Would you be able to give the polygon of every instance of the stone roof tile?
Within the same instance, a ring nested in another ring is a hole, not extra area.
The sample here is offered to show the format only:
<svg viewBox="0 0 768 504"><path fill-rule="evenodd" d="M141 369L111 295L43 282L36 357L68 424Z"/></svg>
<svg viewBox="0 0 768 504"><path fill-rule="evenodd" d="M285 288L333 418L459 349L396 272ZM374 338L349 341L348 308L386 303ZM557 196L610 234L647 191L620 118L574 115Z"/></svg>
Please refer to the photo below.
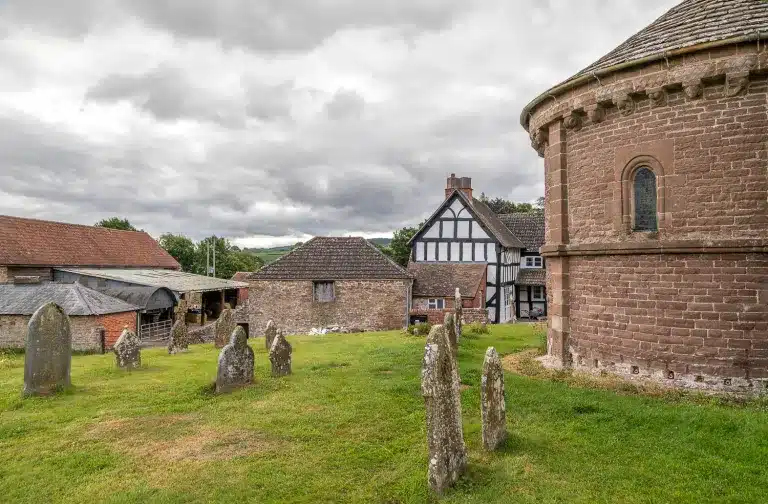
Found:
<svg viewBox="0 0 768 504"><path fill-rule="evenodd" d="M486 264L438 263L422 263L410 262L407 271L414 276L413 296L428 297L453 297L458 287L463 298L473 298L486 274Z"/></svg>

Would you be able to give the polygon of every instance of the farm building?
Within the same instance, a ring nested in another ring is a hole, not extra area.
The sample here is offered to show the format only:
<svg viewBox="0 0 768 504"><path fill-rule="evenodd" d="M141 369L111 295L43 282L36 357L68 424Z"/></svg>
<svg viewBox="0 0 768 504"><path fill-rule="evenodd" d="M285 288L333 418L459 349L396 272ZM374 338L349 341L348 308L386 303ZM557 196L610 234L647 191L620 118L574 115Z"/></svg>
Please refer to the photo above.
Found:
<svg viewBox="0 0 768 504"><path fill-rule="evenodd" d="M443 323L445 313L453 312L455 304L455 292L458 287L461 296L463 311L463 319L468 323L476 320L484 323L487 319L487 314L485 310L486 264L440 263L422 263L410 262L407 271L413 276L414 280L412 291L411 323L420 322L428 322L432 324Z"/></svg>
<svg viewBox="0 0 768 504"><path fill-rule="evenodd" d="M411 299L412 276L387 257L366 239L359 237L316 237L254 273L239 273L236 277L249 283L249 322L254 334L262 332L268 321L272 320L287 333L305 333L314 328L341 327L350 330L382 330L400 328L407 326Z"/></svg>
<svg viewBox="0 0 768 504"><path fill-rule="evenodd" d="M548 361L553 366L593 369L658 380L669 385L727 390L768 391L768 52L765 41L768 18L768 2L755 0L685 0L582 71L538 96L524 108L519 119L545 163L547 238L541 252L548 262L548 293L551 298L548 337Z"/></svg>
<svg viewBox="0 0 768 504"><path fill-rule="evenodd" d="M78 284L63 284L52 282L42 283L38 280L16 276L16 283L8 283L0 284L0 348L25 348L27 327L31 317L39 307L49 302L53 302L60 306L69 317L72 331L72 350L102 352L112 347L125 327L135 332L140 311L139 307L101 293Z"/></svg>

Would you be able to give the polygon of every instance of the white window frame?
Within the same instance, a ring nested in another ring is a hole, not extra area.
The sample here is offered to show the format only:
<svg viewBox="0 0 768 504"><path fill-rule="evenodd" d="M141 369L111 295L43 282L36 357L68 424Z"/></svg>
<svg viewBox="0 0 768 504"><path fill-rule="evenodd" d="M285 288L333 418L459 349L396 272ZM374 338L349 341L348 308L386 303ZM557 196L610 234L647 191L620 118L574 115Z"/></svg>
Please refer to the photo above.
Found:
<svg viewBox="0 0 768 504"><path fill-rule="evenodd" d="M544 287L542 286L532 286L532 301L541 301L545 300ZM540 295L537 296L537 289Z"/></svg>
<svg viewBox="0 0 768 504"><path fill-rule="evenodd" d="M427 305L430 310L444 309L445 305L445 300L442 298L429 298L427 301Z"/></svg>
<svg viewBox="0 0 768 504"><path fill-rule="evenodd" d="M523 268L538 269L543 268L543 258L540 256L524 256L524 263Z"/></svg>

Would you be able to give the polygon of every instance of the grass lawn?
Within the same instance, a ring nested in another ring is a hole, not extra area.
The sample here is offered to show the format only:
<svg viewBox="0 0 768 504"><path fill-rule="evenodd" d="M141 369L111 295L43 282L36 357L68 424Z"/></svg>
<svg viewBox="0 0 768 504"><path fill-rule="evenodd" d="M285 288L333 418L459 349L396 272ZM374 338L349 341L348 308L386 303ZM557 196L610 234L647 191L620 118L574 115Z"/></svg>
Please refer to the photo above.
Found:
<svg viewBox="0 0 768 504"><path fill-rule="evenodd" d="M211 345L196 345L186 354L168 356L161 349L143 351L144 368L128 375L115 369L113 355L74 356L72 363L73 391L54 398L21 399L23 355L0 356L0 502L158 502L367 502L384 503L433 501L426 487L426 452L424 410L419 377L424 339L389 333L291 337L294 375L272 380L262 338L251 341L256 353L256 384L226 396L213 396L210 385L215 377L217 352ZM465 337L459 352L464 425L470 461L469 474L440 501L462 503L515 502L620 503L768 503L768 413L761 402L734 407L711 401L620 395L609 390L575 388L566 383L506 374L509 441L502 451L487 455L481 448L479 397L480 368L486 347L493 344L502 355L537 345L530 325L494 326L490 335Z"/></svg>

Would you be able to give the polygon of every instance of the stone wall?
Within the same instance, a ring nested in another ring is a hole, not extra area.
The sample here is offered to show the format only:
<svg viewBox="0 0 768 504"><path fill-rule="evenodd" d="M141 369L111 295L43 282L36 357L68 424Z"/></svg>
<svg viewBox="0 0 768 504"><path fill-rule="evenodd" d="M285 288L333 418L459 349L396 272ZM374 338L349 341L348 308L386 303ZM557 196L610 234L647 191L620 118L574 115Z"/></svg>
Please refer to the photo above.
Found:
<svg viewBox="0 0 768 504"><path fill-rule="evenodd" d="M411 310L411 315L422 316L426 316L429 323L433 325L436 324L442 324L446 313L453 313L453 308L447 308L442 310L419 308L415 308ZM474 322L480 322L489 323L488 316L488 310L485 308L463 308L462 313L462 318L464 323L467 324Z"/></svg>
<svg viewBox="0 0 768 504"><path fill-rule="evenodd" d="M407 309L411 280L336 280L334 286L335 300L327 303L314 302L313 297L313 282L308 280L282 281L252 280L250 284L248 305L250 314L249 320L250 334L254 336L263 334L267 321L271 319L288 334L305 333L315 327L326 327L336 325L349 329L372 330L385 330L403 328L407 322Z"/></svg>
<svg viewBox="0 0 768 504"><path fill-rule="evenodd" d="M103 327L106 331L105 338L107 344L107 350L111 348L118 338L124 326L127 325L132 331L136 332L136 316L134 312L129 312L100 316L73 316L69 317L72 333L72 349L78 351L92 351L96 352L101 350L101 342L100 331ZM26 337L27 325L31 317L27 315L0 315L0 348L24 348L26 344Z"/></svg>

